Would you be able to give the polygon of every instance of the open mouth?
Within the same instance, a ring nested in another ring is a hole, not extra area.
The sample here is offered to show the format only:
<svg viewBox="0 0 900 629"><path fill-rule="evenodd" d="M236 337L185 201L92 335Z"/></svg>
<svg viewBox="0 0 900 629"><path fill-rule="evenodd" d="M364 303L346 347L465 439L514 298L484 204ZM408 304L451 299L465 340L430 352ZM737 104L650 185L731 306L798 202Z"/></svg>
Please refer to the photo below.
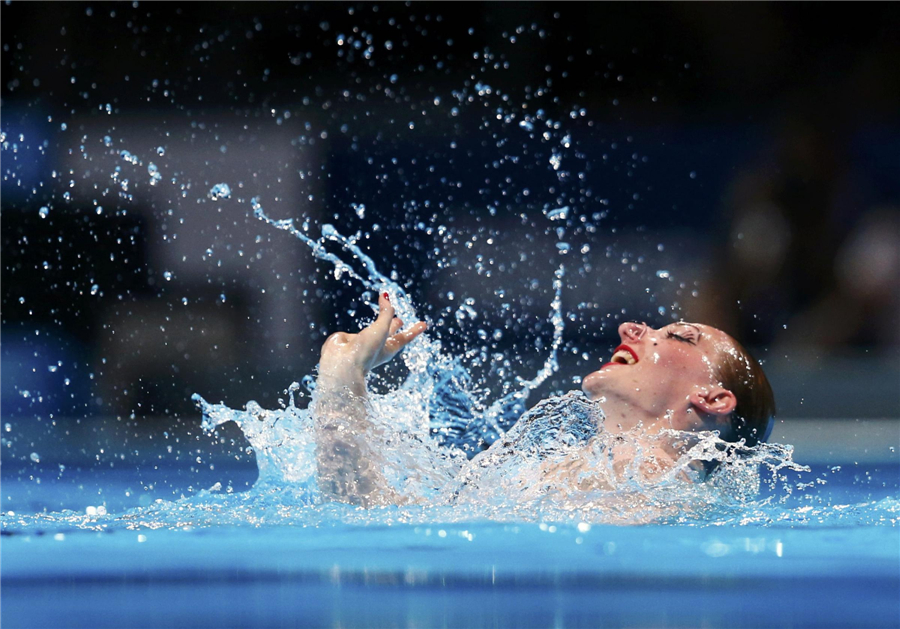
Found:
<svg viewBox="0 0 900 629"><path fill-rule="evenodd" d="M638 356L633 349L625 345L620 345L615 349L610 362L606 363L605 367L611 365L633 365L639 362Z"/></svg>

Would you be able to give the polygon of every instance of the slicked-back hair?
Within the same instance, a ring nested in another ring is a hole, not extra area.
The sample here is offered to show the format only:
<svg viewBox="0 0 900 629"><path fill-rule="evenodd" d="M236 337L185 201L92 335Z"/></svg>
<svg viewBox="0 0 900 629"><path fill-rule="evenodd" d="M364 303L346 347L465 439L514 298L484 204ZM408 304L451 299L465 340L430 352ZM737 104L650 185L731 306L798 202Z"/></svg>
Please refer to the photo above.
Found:
<svg viewBox="0 0 900 629"><path fill-rule="evenodd" d="M716 375L722 386L734 394L737 402L730 418L730 431L723 431L721 439L735 442L743 439L748 447L756 446L764 436L770 419L775 417L776 409L773 391L761 366L740 343L732 338L733 351L723 351L718 365Z"/></svg>

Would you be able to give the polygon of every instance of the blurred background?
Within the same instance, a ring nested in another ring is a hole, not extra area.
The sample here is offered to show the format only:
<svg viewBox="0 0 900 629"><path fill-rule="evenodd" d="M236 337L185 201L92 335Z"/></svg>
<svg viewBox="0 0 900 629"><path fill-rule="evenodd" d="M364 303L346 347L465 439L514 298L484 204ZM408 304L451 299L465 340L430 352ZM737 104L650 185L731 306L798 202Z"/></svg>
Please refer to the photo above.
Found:
<svg viewBox="0 0 900 629"><path fill-rule="evenodd" d="M4 477L58 478L131 466L144 491L158 483L177 491L223 478L239 484L252 476L252 455L237 430L204 436L192 393L239 408L250 398L275 409L289 384L313 372L323 338L337 329L354 329L371 314L372 295L312 256L307 245L253 217L253 197L276 219L292 218L315 239L322 224L334 224L406 290L447 350L468 356L474 374L499 352L520 376L531 378L549 353L553 272L564 264L563 310L566 323L559 370L529 400L578 387L580 377L606 362L622 321L642 320L656 325L683 318L717 325L740 339L765 366L775 389L785 440L807 420L836 420L816 438L858 449L858 456L893 459L900 404L900 52L898 5L514 3L3 3L2 15L2 416Z"/></svg>

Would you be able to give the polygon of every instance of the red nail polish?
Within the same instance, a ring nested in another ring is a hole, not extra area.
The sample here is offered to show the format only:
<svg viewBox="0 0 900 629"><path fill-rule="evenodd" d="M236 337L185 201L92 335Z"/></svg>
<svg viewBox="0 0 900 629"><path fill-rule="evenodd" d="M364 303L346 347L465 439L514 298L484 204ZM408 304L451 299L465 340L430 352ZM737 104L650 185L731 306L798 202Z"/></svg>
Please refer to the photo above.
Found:
<svg viewBox="0 0 900 629"><path fill-rule="evenodd" d="M389 295L386 291L384 294L383 292L383 297L388 301L390 301Z"/></svg>

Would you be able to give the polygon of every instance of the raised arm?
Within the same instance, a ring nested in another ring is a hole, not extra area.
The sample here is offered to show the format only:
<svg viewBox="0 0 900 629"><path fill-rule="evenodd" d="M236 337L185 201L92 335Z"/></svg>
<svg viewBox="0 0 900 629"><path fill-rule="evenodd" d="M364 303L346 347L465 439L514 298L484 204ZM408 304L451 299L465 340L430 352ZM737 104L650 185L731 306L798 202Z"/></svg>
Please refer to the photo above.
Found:
<svg viewBox="0 0 900 629"><path fill-rule="evenodd" d="M379 297L379 313L375 321L357 334L338 332L330 336L323 344L319 366L319 374L313 402L313 412L317 442L317 464L320 491L332 499L368 507L384 504L396 504L402 500L385 481L381 463L382 459L371 438L372 425L368 418L368 403L366 376L370 370L390 360L426 328L425 322L419 322L402 332L402 321L396 317L387 292Z"/></svg>

